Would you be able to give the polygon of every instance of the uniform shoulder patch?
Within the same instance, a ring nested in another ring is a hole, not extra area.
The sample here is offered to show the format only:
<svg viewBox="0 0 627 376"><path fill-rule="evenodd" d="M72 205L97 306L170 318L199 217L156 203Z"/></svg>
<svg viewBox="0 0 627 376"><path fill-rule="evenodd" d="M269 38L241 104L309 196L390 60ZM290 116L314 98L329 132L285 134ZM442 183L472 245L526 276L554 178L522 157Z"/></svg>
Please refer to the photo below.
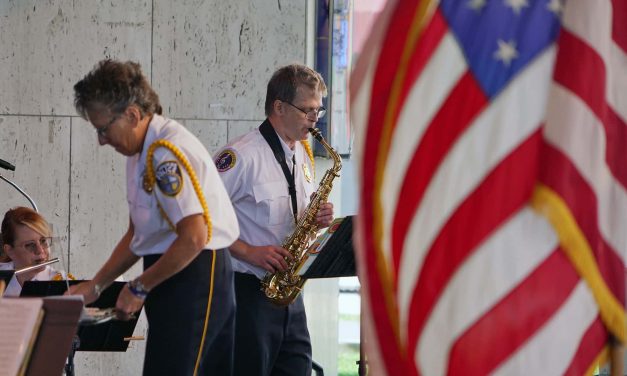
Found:
<svg viewBox="0 0 627 376"><path fill-rule="evenodd" d="M234 151L230 149L226 149L217 157L215 161L216 167L219 172L224 172L230 169L235 166L237 160L236 155Z"/></svg>
<svg viewBox="0 0 627 376"><path fill-rule="evenodd" d="M155 172L157 184L162 193L168 196L173 197L179 194L183 185L183 180L180 165L175 161L166 161L159 164Z"/></svg>

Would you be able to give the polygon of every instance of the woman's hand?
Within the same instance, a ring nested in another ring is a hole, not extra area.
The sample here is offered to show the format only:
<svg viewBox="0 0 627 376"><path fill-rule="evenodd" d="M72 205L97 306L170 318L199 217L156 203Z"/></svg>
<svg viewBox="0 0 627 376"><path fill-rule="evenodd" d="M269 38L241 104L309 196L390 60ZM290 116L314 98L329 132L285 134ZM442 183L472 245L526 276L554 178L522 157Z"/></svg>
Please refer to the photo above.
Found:
<svg viewBox="0 0 627 376"><path fill-rule="evenodd" d="M69 290L63 295L83 295L84 299L84 304L89 304L97 300L100 295L102 288L101 286L96 284L93 280L89 281L83 282L82 283L70 286Z"/></svg>
<svg viewBox="0 0 627 376"><path fill-rule="evenodd" d="M133 314L140 311L144 303L144 299L137 296L130 291L128 284L125 284L118 297L116 304L116 315L118 319L126 321L132 318Z"/></svg>

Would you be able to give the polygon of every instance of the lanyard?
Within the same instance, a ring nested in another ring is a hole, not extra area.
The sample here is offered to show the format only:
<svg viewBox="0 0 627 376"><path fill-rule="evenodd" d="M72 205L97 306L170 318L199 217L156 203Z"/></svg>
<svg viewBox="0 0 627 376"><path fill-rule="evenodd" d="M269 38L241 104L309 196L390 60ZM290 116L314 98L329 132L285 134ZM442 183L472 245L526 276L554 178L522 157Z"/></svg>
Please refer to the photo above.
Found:
<svg viewBox="0 0 627 376"><path fill-rule="evenodd" d="M276 159L281 167L288 184L288 192L291 198L292 204L292 208L295 224L297 224L297 203L294 174L290 172L285 159L285 155L279 139L270 122L266 119L259 128L261 133L273 152ZM294 155L292 158L293 167L293 171L296 169Z"/></svg>

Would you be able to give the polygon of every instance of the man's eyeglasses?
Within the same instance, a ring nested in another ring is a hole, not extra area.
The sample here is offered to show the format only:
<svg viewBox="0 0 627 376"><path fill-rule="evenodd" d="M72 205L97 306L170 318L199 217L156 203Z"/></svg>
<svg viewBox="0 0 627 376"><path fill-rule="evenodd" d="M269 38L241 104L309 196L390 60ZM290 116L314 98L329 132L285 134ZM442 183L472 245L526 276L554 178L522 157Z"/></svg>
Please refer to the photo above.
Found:
<svg viewBox="0 0 627 376"><path fill-rule="evenodd" d="M33 240L27 241L19 245L14 246L17 247L22 247L28 251L29 251L34 254L38 253L38 244L42 249L46 250L49 249L52 243L53 238L51 237L42 237L38 240Z"/></svg>
<svg viewBox="0 0 627 376"><path fill-rule="evenodd" d="M115 121L119 119L120 115L118 114L114 116L113 115L112 119L103 126L95 129L96 132L98 136L102 137L106 137L106 134L109 128Z"/></svg>
<svg viewBox="0 0 627 376"><path fill-rule="evenodd" d="M285 101L284 102L297 109L306 115L306 118L311 121L316 121L321 118L326 114L326 108L322 107L310 111L306 111L300 108L289 102Z"/></svg>

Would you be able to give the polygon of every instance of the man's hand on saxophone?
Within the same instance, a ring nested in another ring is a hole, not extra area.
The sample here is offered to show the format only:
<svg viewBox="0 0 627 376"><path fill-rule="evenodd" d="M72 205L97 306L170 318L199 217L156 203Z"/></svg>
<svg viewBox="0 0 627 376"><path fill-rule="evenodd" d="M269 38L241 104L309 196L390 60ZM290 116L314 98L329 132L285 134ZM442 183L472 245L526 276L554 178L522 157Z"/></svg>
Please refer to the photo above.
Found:
<svg viewBox="0 0 627 376"><path fill-rule="evenodd" d="M236 258L240 259L256 266L258 266L271 273L287 270L288 265L285 258L291 259L292 257L290 253L285 249L279 246L272 245L260 246L252 246L240 240L236 240L229 248Z"/></svg>
<svg viewBox="0 0 627 376"><path fill-rule="evenodd" d="M321 204L319 210L316 215L316 223L320 229L328 227L332 222L334 218L333 204L329 202Z"/></svg>

